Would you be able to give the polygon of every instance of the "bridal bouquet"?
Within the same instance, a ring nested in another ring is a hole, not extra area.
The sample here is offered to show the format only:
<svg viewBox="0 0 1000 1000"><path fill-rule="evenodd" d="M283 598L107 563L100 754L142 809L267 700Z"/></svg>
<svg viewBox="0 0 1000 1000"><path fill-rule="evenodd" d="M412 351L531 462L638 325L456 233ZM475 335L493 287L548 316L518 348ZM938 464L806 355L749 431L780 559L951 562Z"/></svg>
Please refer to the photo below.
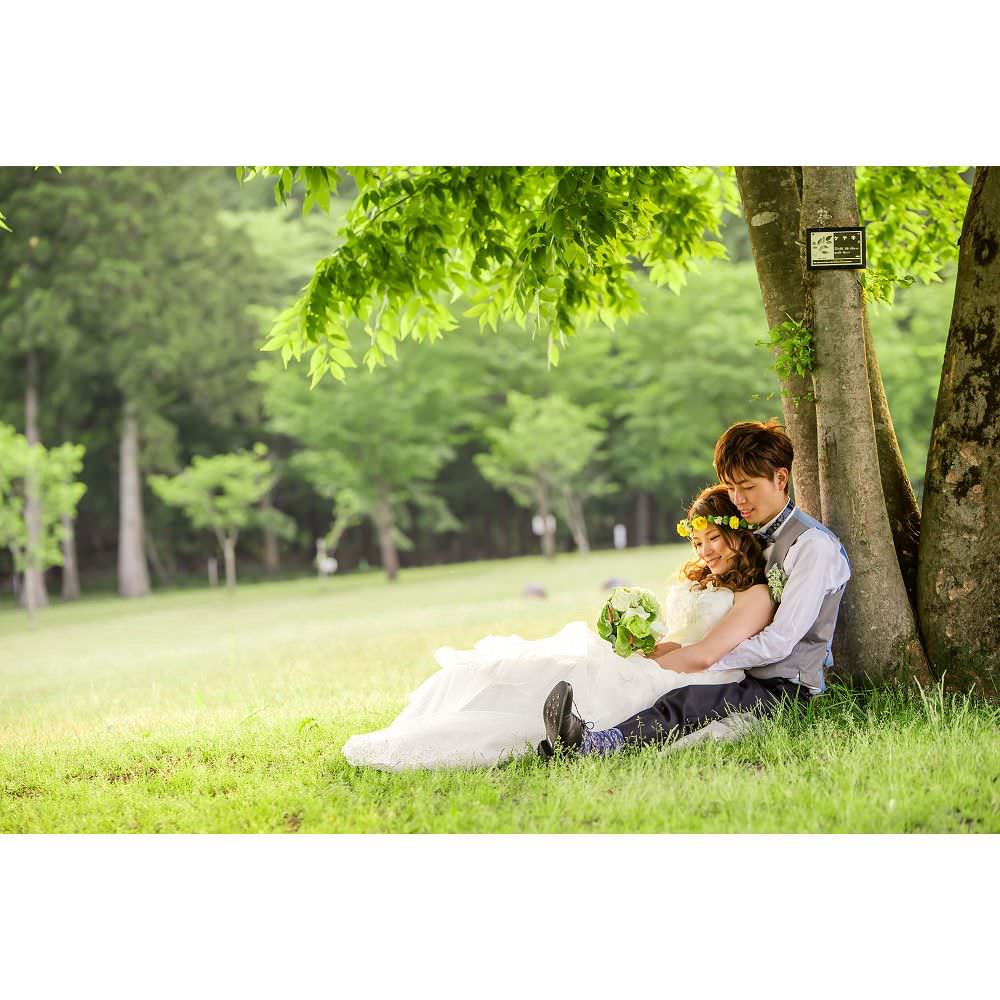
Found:
<svg viewBox="0 0 1000 1000"><path fill-rule="evenodd" d="M641 588L631 587L617 587L611 592L601 612L596 624L598 634L612 644L615 652L620 656L627 657L637 651L648 653L655 647L658 634L663 631L659 621L660 605L652 593Z"/></svg>

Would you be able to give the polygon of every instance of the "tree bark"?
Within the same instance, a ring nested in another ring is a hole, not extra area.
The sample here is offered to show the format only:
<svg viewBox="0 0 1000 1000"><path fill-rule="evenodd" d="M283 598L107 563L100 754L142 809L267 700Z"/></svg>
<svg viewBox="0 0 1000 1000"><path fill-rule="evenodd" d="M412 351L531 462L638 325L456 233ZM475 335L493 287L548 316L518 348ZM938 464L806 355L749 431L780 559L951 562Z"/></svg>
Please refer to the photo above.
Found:
<svg viewBox="0 0 1000 1000"><path fill-rule="evenodd" d="M69 601L80 599L80 588L75 533L75 519L63 513L62 518L63 539L62 544L63 563L62 570L62 596L64 600Z"/></svg>
<svg viewBox="0 0 1000 1000"><path fill-rule="evenodd" d="M636 496L636 508L635 512L636 526L636 544L641 547L650 545L651 527L650 493L641 489Z"/></svg>
<svg viewBox="0 0 1000 1000"><path fill-rule="evenodd" d="M135 405L127 399L124 404L120 449L119 533L118 556L118 579L119 595L126 597L146 596L150 590L148 571L144 551L144 524L142 490L139 462L139 426Z"/></svg>
<svg viewBox="0 0 1000 1000"><path fill-rule="evenodd" d="M880 477L896 553L908 599L915 614L917 609L917 570L921 518L919 506L904 464L887 401L867 314L867 309L863 307L863 320L870 395L872 403Z"/></svg>
<svg viewBox="0 0 1000 1000"><path fill-rule="evenodd" d="M394 531L394 522L388 489L381 485L376 500L375 519L381 555L382 565L389 581L393 582L397 579L399 568L399 558L393 535Z"/></svg>
<svg viewBox="0 0 1000 1000"><path fill-rule="evenodd" d="M46 606L48 602L42 563L42 549L44 528L39 471L33 462L28 470L25 486L25 520L27 539L26 560L22 601L31 618L36 609ZM34 446L41 445L38 422L37 358L34 350L29 350L26 359L25 416L25 436L29 445Z"/></svg>
<svg viewBox="0 0 1000 1000"><path fill-rule="evenodd" d="M896 558L881 483L865 346L863 298L854 272L847 270L808 272L806 285L812 299L816 357L813 379L816 406L821 502L825 522L841 539L851 560L852 576L842 602L838 632L839 672L879 680L916 677L923 684L932 680ZM858 217L853 167L803 167L802 231L809 226L856 226Z"/></svg>
<svg viewBox="0 0 1000 1000"><path fill-rule="evenodd" d="M789 319L801 323L808 313L800 237L801 195L801 167L737 167L736 172L769 330ZM793 375L781 380L783 419L795 450L792 474L795 500L800 508L822 520L817 447L816 415L812 382L808 376Z"/></svg>
<svg viewBox="0 0 1000 1000"><path fill-rule="evenodd" d="M1000 564L1000 535L995 526L1000 494L1000 310L1000 167L977 168L961 237L956 289L926 468L918 582L918 603L923 637L938 676L945 674L947 681L997 694L1000 689L1000 598L996 567Z"/></svg>

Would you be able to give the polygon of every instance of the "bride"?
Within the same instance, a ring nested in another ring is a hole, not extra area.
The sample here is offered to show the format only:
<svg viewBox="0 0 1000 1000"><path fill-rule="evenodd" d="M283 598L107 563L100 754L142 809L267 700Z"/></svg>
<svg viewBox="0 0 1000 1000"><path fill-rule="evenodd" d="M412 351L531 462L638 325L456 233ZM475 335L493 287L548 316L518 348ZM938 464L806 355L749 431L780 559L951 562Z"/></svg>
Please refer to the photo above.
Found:
<svg viewBox="0 0 1000 1000"><path fill-rule="evenodd" d="M438 649L434 656L441 668L412 693L408 705L387 728L349 738L342 750L349 763L387 770L490 766L533 750L546 735L540 707L556 681L570 681L577 710L600 731L653 704L669 690L686 684L719 684L741 681L743 671L681 672L695 644L712 653L712 662L769 623L774 614L764 577L764 559L758 541L727 496L723 485L704 489L689 508L687 520L678 525L679 533L689 536L696 558L681 568L682 581L668 588L662 610L667 632L648 656L638 653L622 658L584 622L573 621L552 637L529 641L516 636L489 636L477 642L472 650ZM679 670L671 669L672 656Z"/></svg>

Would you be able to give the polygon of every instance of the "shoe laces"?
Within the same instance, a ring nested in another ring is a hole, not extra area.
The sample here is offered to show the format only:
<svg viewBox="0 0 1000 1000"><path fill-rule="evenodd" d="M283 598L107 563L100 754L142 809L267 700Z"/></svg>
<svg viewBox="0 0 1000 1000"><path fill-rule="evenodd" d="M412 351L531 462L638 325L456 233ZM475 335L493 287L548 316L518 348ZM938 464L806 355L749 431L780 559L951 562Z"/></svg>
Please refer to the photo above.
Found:
<svg viewBox="0 0 1000 1000"><path fill-rule="evenodd" d="M585 721L578 710L574 700L571 710L572 713L587 731L593 731L594 727L593 721Z"/></svg>

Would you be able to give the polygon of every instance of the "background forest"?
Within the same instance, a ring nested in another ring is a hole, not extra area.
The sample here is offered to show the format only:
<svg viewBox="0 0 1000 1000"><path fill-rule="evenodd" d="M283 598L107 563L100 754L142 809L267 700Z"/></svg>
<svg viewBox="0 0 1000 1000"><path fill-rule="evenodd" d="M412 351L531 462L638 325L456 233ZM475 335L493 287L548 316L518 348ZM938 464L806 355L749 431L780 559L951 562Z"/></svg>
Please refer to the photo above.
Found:
<svg viewBox="0 0 1000 1000"><path fill-rule="evenodd" d="M303 210L298 192L278 207L267 184L237 185L232 168L134 168L0 169L0 203L13 230L0 240L0 421L50 448L70 441L85 447L77 479L86 487L74 515L57 517L66 559L43 575L48 596L119 590L127 594L205 583L207 561L228 555L227 531L240 580L313 573L320 538L343 574L383 566L392 578L399 567L612 546L613 525L626 525L629 546L675 541L673 525L692 494L712 480L711 445L728 423L781 414L748 235L741 215L727 214L723 236L730 259L704 262L677 293L634 273L645 314L624 325L583 330L551 366L546 342L502 321L483 332L475 314L461 319L461 329L432 345L399 344L400 365L352 372L345 384L326 378L311 390L300 368L258 350L276 315L298 295L318 258L330 252L352 192L348 176L329 214ZM919 499L954 291L953 268L942 283L902 288L893 306L873 306L871 321L892 416L909 474ZM201 518L165 485L199 456L258 462L258 475L238 503L218 483L236 481L232 465L215 485L205 467L207 506ZM0 601L10 606L18 589L15 552L0 549ZM531 522L538 512L555 516L554 534L536 537ZM224 527L226 505L242 509L241 522Z"/></svg>

